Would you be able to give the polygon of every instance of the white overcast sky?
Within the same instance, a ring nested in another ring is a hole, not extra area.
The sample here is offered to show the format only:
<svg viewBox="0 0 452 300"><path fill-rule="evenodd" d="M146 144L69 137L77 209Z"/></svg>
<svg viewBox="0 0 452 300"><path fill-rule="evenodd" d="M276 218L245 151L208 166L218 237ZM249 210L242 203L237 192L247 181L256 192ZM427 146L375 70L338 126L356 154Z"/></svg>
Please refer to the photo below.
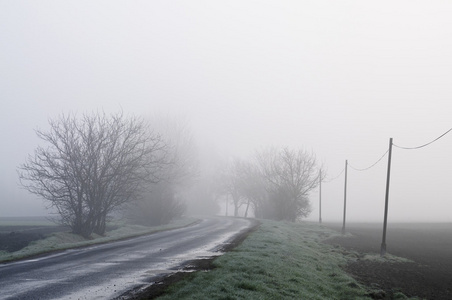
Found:
<svg viewBox="0 0 452 300"><path fill-rule="evenodd" d="M33 129L46 129L48 119L64 113L98 110L139 114L165 114L187 118L197 139L216 148L222 155L247 157L256 149L272 145L306 149L314 152L327 169L329 178L341 173L347 158L355 168L364 168L372 164L387 150L390 136L400 146L416 146L429 142L452 127L452 1L113 1L32 1L2 0L0 4L0 155L0 216L41 215L45 213L43 202L19 188L16 169L39 143ZM452 221L452 132L428 147L418 150L394 149L391 181L389 221ZM383 215L387 157L366 173L348 169L347 218L352 221L381 221ZM342 219L344 176L322 186L323 221ZM318 219L318 194L316 190L311 196L314 210L310 219Z"/></svg>

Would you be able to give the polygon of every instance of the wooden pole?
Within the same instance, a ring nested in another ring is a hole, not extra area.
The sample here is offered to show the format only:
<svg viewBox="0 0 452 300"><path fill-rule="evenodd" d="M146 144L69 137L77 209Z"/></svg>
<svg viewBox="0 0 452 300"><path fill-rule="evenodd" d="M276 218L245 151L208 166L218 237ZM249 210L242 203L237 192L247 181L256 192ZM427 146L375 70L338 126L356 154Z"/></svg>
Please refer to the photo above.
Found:
<svg viewBox="0 0 452 300"><path fill-rule="evenodd" d="M321 187L322 179L322 172L320 169L319 174L319 223L322 223L322 215L321 217L322 212L321 208L322 202L322 194L321 196L322 189L321 191L322 185Z"/></svg>
<svg viewBox="0 0 452 300"><path fill-rule="evenodd" d="M346 205L347 187L347 170L348 162L346 159L345 164L345 175L344 192L344 206L343 217L343 221L342 234L345 234L346 215Z"/></svg>
<svg viewBox="0 0 452 300"><path fill-rule="evenodd" d="M386 253L386 238L387 222L388 208L389 192L390 178L391 162L392 150L393 140L394 139L390 138L389 143L388 165L387 170L387 178L386 185L385 202L384 217L383 230L383 234L382 239L381 250L380 254L382 258Z"/></svg>

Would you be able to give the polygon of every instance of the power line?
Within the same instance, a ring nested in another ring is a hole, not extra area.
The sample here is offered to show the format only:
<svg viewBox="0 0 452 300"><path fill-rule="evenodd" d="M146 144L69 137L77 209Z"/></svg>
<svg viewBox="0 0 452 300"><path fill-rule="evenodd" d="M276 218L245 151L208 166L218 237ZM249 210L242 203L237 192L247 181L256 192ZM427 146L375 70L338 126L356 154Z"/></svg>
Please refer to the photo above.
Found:
<svg viewBox="0 0 452 300"><path fill-rule="evenodd" d="M361 168L363 169L353 167L352 165L348 164L351 168L357 171L365 171L370 169L380 162L386 155L389 151L389 148L375 163L370 166L366 168Z"/></svg>
<svg viewBox="0 0 452 300"><path fill-rule="evenodd" d="M327 183L331 182L337 179L337 177L338 179L341 174L342 176L342 174L345 170L345 168L343 168L341 172L336 176L331 179L323 181L321 182Z"/></svg>
<svg viewBox="0 0 452 300"><path fill-rule="evenodd" d="M451 128L441 135L435 139L430 142L423 145L422 145L415 147L405 147L399 146L395 144L392 145L396 147L398 147L396 148L411 150L415 149L419 149L427 146L435 142L447 134L452 131L452 128Z"/></svg>

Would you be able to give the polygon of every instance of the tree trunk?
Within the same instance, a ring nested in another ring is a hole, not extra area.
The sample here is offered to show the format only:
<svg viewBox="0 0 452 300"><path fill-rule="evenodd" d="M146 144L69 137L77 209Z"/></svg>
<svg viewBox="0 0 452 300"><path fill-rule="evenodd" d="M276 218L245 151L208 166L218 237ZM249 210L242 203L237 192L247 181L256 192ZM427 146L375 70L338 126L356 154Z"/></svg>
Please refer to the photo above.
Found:
<svg viewBox="0 0 452 300"><path fill-rule="evenodd" d="M246 208L245 213L245 218L247 218L248 214L248 212L250 204L250 200L248 199Z"/></svg>

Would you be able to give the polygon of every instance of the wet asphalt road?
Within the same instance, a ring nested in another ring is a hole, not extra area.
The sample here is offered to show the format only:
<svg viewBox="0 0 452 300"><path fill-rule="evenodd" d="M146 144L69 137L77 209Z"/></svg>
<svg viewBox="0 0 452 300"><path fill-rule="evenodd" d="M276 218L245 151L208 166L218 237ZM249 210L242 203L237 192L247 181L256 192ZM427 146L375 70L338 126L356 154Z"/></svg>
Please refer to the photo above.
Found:
<svg viewBox="0 0 452 300"><path fill-rule="evenodd" d="M188 260L219 254L216 250L240 232L251 226L251 222L245 219L221 218L205 218L200 223L189 227L158 233L129 240L79 249L70 250L57 254L35 259L0 265L0 299L112 299L137 286L150 283L155 276L173 271L184 262Z"/></svg>

